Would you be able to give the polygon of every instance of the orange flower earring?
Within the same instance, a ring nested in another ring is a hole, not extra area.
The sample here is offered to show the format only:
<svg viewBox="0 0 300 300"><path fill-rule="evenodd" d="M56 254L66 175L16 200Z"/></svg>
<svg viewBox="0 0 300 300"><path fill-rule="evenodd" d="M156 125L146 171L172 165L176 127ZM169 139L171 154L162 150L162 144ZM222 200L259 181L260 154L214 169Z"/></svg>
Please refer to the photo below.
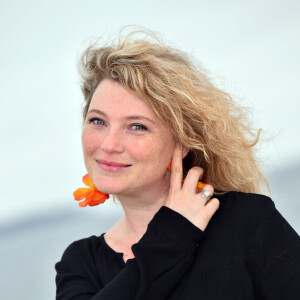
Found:
<svg viewBox="0 0 300 300"><path fill-rule="evenodd" d="M84 201L80 202L79 205L81 207L91 206L95 206L103 203L109 198L109 194L106 194L99 191L90 177L89 174L87 174L83 176L83 183L88 187L84 188L79 188L73 193L74 199L78 201L84 199ZM197 186L200 192L203 189L206 184L199 181L197 185ZM169 164L168 168L171 172L171 167L172 159Z"/></svg>
<svg viewBox="0 0 300 300"><path fill-rule="evenodd" d="M197 186L199 190L199 192L203 189L206 184L200 181L198 181ZM172 160L171 160L168 166L168 170L171 171L171 168ZM184 183L184 180L183 181Z"/></svg>
<svg viewBox="0 0 300 300"><path fill-rule="evenodd" d="M75 200L81 200L85 198L85 200L79 203L80 208L81 207L86 207L87 205L91 206L95 206L105 202L109 197L109 194L106 194L99 191L92 180L88 174L87 174L83 176L83 183L87 186L89 187L85 188L78 188L73 194Z"/></svg>

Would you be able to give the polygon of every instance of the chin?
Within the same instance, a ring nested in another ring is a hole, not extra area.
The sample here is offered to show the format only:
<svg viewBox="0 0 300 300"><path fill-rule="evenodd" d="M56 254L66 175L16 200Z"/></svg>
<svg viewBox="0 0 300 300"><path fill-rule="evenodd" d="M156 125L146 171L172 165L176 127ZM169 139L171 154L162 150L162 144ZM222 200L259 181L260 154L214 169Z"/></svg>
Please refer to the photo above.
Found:
<svg viewBox="0 0 300 300"><path fill-rule="evenodd" d="M105 182L105 180L96 180L95 184L99 191L103 193L110 194L118 194L122 192L123 191L122 187L118 186L118 185L115 181L113 182ZM98 184L99 183L101 184Z"/></svg>

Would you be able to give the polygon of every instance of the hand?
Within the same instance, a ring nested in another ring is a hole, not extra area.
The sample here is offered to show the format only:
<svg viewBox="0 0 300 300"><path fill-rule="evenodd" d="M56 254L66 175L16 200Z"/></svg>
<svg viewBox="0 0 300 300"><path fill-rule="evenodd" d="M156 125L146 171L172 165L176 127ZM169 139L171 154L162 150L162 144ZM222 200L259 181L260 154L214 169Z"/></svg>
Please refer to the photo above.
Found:
<svg viewBox="0 0 300 300"><path fill-rule="evenodd" d="M185 179L184 184L182 184L183 171L182 168L182 147L177 144L173 153L171 169L170 188L167 200L165 206L166 206L181 214L201 230L204 231L212 217L219 207L219 200L216 198L209 199L209 197L204 197L203 191L207 191L212 196L214 189L211 185L206 185L203 190L199 193L197 187L198 180L202 178L203 173L203 169L199 167L194 167L190 169Z"/></svg>

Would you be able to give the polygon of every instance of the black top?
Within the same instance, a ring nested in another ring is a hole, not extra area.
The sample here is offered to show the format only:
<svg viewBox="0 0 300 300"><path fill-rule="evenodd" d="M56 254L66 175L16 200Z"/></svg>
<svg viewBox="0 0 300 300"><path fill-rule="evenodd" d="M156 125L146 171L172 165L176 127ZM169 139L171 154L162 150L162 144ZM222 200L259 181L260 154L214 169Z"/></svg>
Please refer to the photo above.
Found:
<svg viewBox="0 0 300 300"><path fill-rule="evenodd" d="M57 300L83 300L87 299L98 300L169 299L192 300L196 299L215 300L229 299L234 300L267 299L278 300L276 299L300 300L300 238L276 209L271 199L262 195L231 192L219 197L220 205L204 232L199 229L180 214L164 206L156 214L150 223L146 232L139 242L132 247L135 258L124 263L121 253L117 253L106 244L103 234L99 237L94 236L74 242L65 251L60 262L56 264Z"/></svg>

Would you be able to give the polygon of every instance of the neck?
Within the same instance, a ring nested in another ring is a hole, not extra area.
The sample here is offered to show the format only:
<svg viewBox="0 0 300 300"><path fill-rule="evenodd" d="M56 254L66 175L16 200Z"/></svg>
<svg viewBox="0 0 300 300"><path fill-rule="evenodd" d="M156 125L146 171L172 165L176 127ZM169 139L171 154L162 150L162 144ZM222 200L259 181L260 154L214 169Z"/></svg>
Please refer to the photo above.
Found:
<svg viewBox="0 0 300 300"><path fill-rule="evenodd" d="M118 197L123 207L125 213L124 217L120 221L119 228L122 232L123 236L132 244L138 242L143 235L146 231L148 225L156 213L166 202L168 196L169 188L169 171L166 176L162 182L151 187L144 189L141 195L130 196L120 195Z"/></svg>

